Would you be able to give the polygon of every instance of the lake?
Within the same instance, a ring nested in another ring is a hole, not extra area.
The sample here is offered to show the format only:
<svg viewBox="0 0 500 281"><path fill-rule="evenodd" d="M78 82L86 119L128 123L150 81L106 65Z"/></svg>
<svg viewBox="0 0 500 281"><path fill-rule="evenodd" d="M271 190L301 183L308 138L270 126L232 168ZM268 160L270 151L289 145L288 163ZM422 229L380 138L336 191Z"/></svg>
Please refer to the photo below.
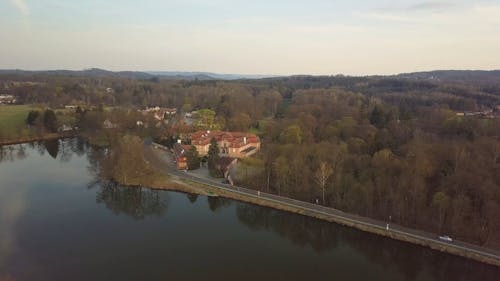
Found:
<svg viewBox="0 0 500 281"><path fill-rule="evenodd" d="M316 280L500 280L500 268L445 254L418 246L392 240L319 220L222 198L207 197L167 191L156 191L145 188L129 188L98 180L99 160L104 152L89 146L82 140L74 139L7 146L0 148L0 280L52 280L120 280Z"/></svg>

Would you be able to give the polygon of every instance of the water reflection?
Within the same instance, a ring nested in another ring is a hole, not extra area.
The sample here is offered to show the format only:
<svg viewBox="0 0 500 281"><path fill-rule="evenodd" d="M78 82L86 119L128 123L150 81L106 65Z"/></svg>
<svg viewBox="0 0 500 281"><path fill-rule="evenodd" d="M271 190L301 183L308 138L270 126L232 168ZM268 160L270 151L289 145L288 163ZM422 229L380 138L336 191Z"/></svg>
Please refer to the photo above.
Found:
<svg viewBox="0 0 500 281"><path fill-rule="evenodd" d="M196 194L187 193L186 195L188 199L190 202L191 203L195 203L197 200L199 196L200 195Z"/></svg>
<svg viewBox="0 0 500 281"><path fill-rule="evenodd" d="M25 145L10 145L6 146L0 146L0 163L3 162L11 162L18 159L19 156L23 157L23 159L27 157L26 152L26 151L19 153L20 150L24 150L24 148L21 148Z"/></svg>
<svg viewBox="0 0 500 281"><path fill-rule="evenodd" d="M166 214L168 199L167 193L161 194L161 197L159 191L154 190L142 187L128 187L122 186L110 181L100 182L93 186L97 188L96 197L96 202L104 205L114 213L118 215L120 214L124 214L137 220L141 220L149 216L162 216Z"/></svg>
<svg viewBox="0 0 500 281"><path fill-rule="evenodd" d="M29 151L34 152L41 156L45 155L47 152L53 159L57 159L62 162L69 162L74 153L79 157L83 156L91 150L97 150L91 148L91 146L87 145L84 139L80 138L72 138L70 139L60 139L48 140L37 142L0 146L0 162L11 162L17 160L23 160L29 157Z"/></svg>
<svg viewBox="0 0 500 281"><path fill-rule="evenodd" d="M44 142L0 147L0 185L0 281L10 274L18 280L165 280L175 271L172 280L268 280L328 280L332 278L339 280L498 280L499 269L409 244L386 239L319 220L222 198L165 192L139 187L126 187L100 180L100 162L106 151L92 148L79 138L49 143ZM248 270L249 265L260 270ZM159 216L165 220L151 220ZM194 263L198 272L191 270ZM56 182L52 175L58 175Z"/></svg>
<svg viewBox="0 0 500 281"><path fill-rule="evenodd" d="M230 206L234 201L233 200L220 197L207 197L208 204L209 208L212 212L216 212L220 210L222 208Z"/></svg>
<svg viewBox="0 0 500 281"><path fill-rule="evenodd" d="M437 280L499 280L498 270L494 267L442 253L414 245L388 239L347 228L323 221L303 216L248 204L238 203L236 214L240 222L253 230L262 230L271 231L301 247L310 247L319 254L337 250L337 248L348 247L360 253L373 264L378 264L385 268L397 267L405 277L405 280L421 280L423 274L431 276Z"/></svg>
<svg viewBox="0 0 500 281"><path fill-rule="evenodd" d="M45 148L48 153L52 158L56 159L59 151L59 140L55 139L57 140L49 140L43 141L43 144Z"/></svg>
<svg viewBox="0 0 500 281"><path fill-rule="evenodd" d="M18 220L24 214L26 207L26 197L25 190L12 189L4 191L0 190L0 281L3 281L2 276L2 272L6 272L6 268L4 268L9 257L18 247L16 239L16 233L13 231Z"/></svg>

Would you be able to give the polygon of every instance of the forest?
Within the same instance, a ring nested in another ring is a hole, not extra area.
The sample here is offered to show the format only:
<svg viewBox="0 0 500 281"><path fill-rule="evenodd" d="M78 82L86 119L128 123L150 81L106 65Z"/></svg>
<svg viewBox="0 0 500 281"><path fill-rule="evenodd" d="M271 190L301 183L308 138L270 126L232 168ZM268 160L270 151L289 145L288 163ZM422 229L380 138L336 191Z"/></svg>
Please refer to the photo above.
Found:
<svg viewBox="0 0 500 281"><path fill-rule="evenodd" d="M0 93L14 95L20 103L40 106L57 110L68 104L95 110L78 110L74 122L83 132L115 138L117 134L130 134L158 139L182 138L200 127L180 126L182 117L164 128L136 128L135 121L138 117L136 110L151 106L177 108L180 114L198 110L215 111L214 121L219 128L232 131L250 131L258 134L262 142L262 150L253 157L241 161L237 183L244 186L311 202L315 202L344 211L451 236L458 239L500 249L500 120L500 77L488 75L488 79L462 79L454 78L430 79L425 75L405 75L388 77L298 76L235 81L108 76L77 76L49 74L4 74L0 75ZM122 124L120 131L112 134L102 128L102 122L107 118ZM53 128L45 117L45 127ZM37 125L37 121L31 116L30 123ZM467 114L473 112L488 112L488 114Z"/></svg>

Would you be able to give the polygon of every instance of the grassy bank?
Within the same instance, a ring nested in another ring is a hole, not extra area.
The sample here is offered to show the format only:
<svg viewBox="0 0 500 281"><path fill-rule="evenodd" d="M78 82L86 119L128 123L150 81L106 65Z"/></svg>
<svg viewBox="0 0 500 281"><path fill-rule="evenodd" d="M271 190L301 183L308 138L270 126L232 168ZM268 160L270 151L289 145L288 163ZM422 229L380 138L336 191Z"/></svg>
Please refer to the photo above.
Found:
<svg viewBox="0 0 500 281"><path fill-rule="evenodd" d="M27 139L34 136L30 129L26 125L25 121L29 112L30 111L36 109L36 107L29 105L0 105L0 141L4 140Z"/></svg>
<svg viewBox="0 0 500 281"><path fill-rule="evenodd" d="M26 124L27 117L30 111L35 110L41 111L45 110L41 107L33 105L0 105L0 145L5 145L30 142L37 141L54 139L64 137L73 136L75 133L63 133L65 134L58 133L38 132L30 128ZM62 124L74 124L74 117L66 110L56 110L58 122Z"/></svg>

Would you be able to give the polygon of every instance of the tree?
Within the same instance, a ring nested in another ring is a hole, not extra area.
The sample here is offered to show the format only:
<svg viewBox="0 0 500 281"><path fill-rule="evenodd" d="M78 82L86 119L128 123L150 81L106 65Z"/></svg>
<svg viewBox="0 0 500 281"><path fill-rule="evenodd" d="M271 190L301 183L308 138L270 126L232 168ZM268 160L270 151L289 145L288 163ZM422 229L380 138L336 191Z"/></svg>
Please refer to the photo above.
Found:
<svg viewBox="0 0 500 281"><path fill-rule="evenodd" d="M273 163L273 169L276 175L278 188L278 195L281 195L281 191L283 187L286 188L289 183L290 172L290 168L288 162L288 161L284 156L280 156L276 158L276 159Z"/></svg>
<svg viewBox="0 0 500 281"><path fill-rule="evenodd" d="M290 125L281 133L280 138L283 143L295 144L299 144L302 143L303 135L302 129L297 125Z"/></svg>
<svg viewBox="0 0 500 281"><path fill-rule="evenodd" d="M44 125L47 130L52 133L57 132L57 118L53 110L47 109L44 113L43 119L44 121Z"/></svg>
<svg viewBox="0 0 500 281"><path fill-rule="evenodd" d="M324 162L321 162L318 169L314 174L314 178L315 180L318 184L322 192L322 199L324 205L325 203L325 193L326 187L328 180L332 175L334 171L333 172L333 168L330 165L323 161Z"/></svg>
<svg viewBox="0 0 500 281"><path fill-rule="evenodd" d="M235 131L247 131L250 126L252 121L249 115L245 113L240 113L233 117L234 118L229 119L228 126L230 130Z"/></svg>
<svg viewBox="0 0 500 281"><path fill-rule="evenodd" d="M370 123L379 128L381 128L385 127L386 123L386 120L384 112L377 104L372 111L370 117Z"/></svg>
<svg viewBox="0 0 500 281"><path fill-rule="evenodd" d="M450 205L450 199L448 195L446 193L442 192L436 192L433 197L432 204L437 210L439 218L439 228L441 231L444 224L445 216L445 215Z"/></svg>
<svg viewBox="0 0 500 281"><path fill-rule="evenodd" d="M28 125L33 126L36 124L36 121L40 115L40 112L37 110L33 110L29 112L27 117L26 122Z"/></svg>
<svg viewBox="0 0 500 281"><path fill-rule="evenodd" d="M189 170L194 170L199 168L200 167L200 163L199 154L195 146L191 146L187 154L187 165Z"/></svg>
<svg viewBox="0 0 500 281"><path fill-rule="evenodd" d="M154 168L145 160L144 149L144 142L137 136L126 135L117 139L112 143L111 152L102 159L100 173L103 178L113 180L121 184L133 186L147 186L157 181L163 181L166 179L166 175Z"/></svg>
<svg viewBox="0 0 500 281"><path fill-rule="evenodd" d="M208 152L208 167L209 171L212 176L219 177L221 173L220 172L217 166L219 162L220 158L220 150L216 139L212 137Z"/></svg>
<svg viewBox="0 0 500 281"><path fill-rule="evenodd" d="M185 103L182 107L182 109L181 109L183 113L188 113L192 111L192 105L189 103Z"/></svg>
<svg viewBox="0 0 500 281"><path fill-rule="evenodd" d="M213 129L216 127L215 124L215 115L216 115L215 111L214 111L210 109L201 109L200 111L199 109L195 116L195 125L200 128L209 129Z"/></svg>

